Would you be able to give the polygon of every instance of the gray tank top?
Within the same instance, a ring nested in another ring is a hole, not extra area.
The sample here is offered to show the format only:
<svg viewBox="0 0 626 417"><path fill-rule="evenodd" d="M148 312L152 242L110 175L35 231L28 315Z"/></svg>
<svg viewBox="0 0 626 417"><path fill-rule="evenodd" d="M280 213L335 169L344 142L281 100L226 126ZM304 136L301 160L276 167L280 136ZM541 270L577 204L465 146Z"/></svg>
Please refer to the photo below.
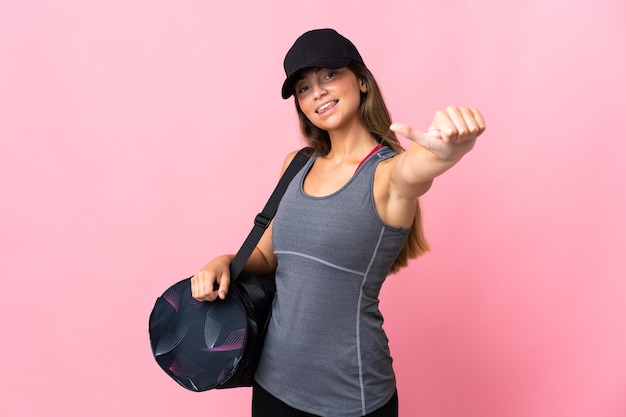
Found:
<svg viewBox="0 0 626 417"><path fill-rule="evenodd" d="M378 215L374 206L373 191L374 173L379 162L396 154L387 147L383 147L365 161L349 182L336 192L326 197L311 197L303 192L303 182L314 161L314 156L293 180L281 201L273 226L273 243L278 262L276 273L277 291L264 348L255 379L268 392L294 408L325 417L352 417L365 415L383 406L394 394L396 385L387 338L382 327L383 318L378 308L380 290L391 266L406 241L409 230L386 225Z"/></svg>

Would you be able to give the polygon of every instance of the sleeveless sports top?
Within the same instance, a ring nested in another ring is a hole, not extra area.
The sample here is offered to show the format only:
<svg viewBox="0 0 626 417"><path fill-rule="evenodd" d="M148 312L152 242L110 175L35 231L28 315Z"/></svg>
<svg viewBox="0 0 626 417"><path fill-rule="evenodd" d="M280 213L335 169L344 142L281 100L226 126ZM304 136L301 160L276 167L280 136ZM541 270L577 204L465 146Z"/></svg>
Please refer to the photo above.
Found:
<svg viewBox="0 0 626 417"><path fill-rule="evenodd" d="M255 379L267 391L292 407L310 413L327 417L352 417L365 415L383 406L394 394L396 385L387 338L382 327L383 318L378 308L380 290L391 266L406 241L410 230L386 225L376 212L373 196L374 173L379 162L396 154L387 147L383 147L367 159L348 182L339 191L324 197L311 197L303 191L304 178L315 161L313 156L290 184L281 202L273 223L273 243L278 262L276 273L277 291L263 351Z"/></svg>

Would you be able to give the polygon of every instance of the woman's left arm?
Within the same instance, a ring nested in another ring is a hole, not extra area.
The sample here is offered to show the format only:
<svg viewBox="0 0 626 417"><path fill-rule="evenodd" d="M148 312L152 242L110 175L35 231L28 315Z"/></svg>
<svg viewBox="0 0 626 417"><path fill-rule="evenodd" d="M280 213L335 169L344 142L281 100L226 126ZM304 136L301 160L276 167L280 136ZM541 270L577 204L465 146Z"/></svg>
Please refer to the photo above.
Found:
<svg viewBox="0 0 626 417"><path fill-rule="evenodd" d="M483 116L477 109L464 107L448 107L444 110L437 111L426 134L407 125L397 123L391 124L390 129L412 141L406 152L397 156L390 178L393 188L405 200L413 200L426 192L430 187L434 178L451 168L468 152L472 149L479 135L483 133L486 127Z"/></svg>

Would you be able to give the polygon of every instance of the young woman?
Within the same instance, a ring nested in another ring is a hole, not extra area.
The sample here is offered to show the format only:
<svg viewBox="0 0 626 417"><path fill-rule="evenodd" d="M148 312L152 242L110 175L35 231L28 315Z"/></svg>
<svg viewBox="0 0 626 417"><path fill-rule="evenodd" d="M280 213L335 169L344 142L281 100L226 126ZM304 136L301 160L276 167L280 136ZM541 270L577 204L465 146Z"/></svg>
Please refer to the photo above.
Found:
<svg viewBox="0 0 626 417"><path fill-rule="evenodd" d="M291 183L281 202L278 212L244 268L261 275L275 270L277 292L253 391L253 417L322 416L329 417L398 416L398 400L392 362L378 304L379 293L386 276L405 266L408 261L429 249L422 233L418 198L430 188L433 179L453 166L469 151L486 126L479 110L463 107L449 107L436 113L428 131L424 133L402 124L392 124L377 84L354 45L331 28L308 31L298 38L286 56L284 64L287 77L281 90L284 100L293 95L303 135L314 155ZM223 255L212 260L192 278L192 295L199 300L210 301L225 297L230 282L229 265L234 255ZM402 149L396 137L396 132L413 141L407 150ZM294 156L295 152L286 157L283 171Z"/></svg>

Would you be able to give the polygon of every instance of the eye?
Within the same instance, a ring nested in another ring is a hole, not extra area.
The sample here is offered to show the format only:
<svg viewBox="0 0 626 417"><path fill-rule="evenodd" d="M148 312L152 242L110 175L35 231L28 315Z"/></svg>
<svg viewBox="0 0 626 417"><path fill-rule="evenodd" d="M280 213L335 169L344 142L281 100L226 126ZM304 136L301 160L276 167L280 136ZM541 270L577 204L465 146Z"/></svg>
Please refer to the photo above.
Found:
<svg viewBox="0 0 626 417"><path fill-rule="evenodd" d="M298 84L295 89L296 93L297 94L301 94L309 90L310 88L311 87L307 84Z"/></svg>
<svg viewBox="0 0 626 417"><path fill-rule="evenodd" d="M334 78L337 74L337 72L335 71L330 71L325 75L324 79L326 80Z"/></svg>

